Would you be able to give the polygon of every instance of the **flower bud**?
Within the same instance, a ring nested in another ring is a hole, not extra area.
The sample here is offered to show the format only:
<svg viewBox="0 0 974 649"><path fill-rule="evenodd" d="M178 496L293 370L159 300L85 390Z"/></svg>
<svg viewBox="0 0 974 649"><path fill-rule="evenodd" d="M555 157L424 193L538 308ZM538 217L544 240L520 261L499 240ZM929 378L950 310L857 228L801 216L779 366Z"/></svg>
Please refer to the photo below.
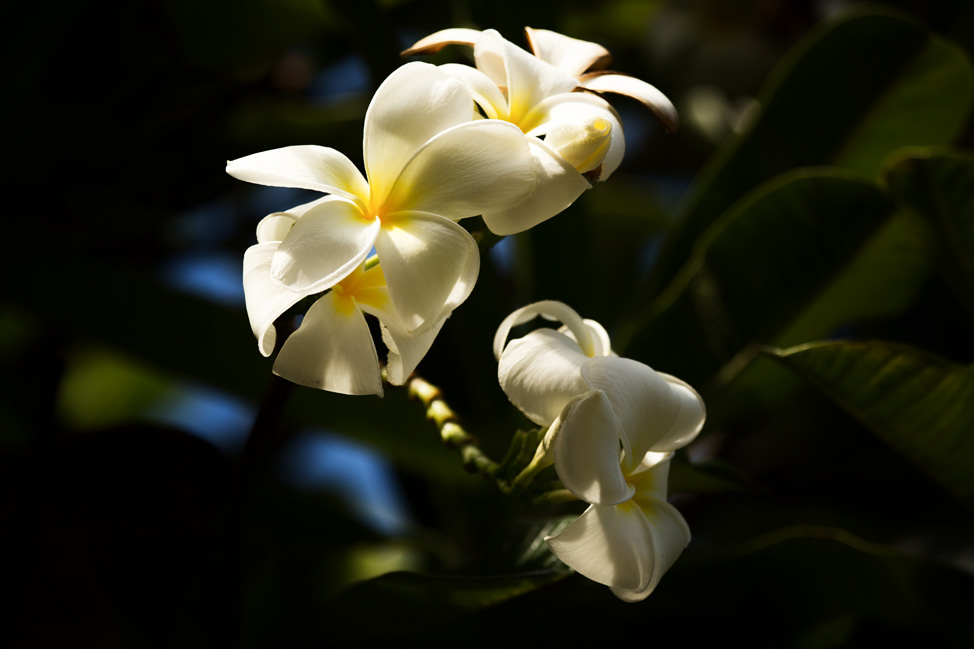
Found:
<svg viewBox="0 0 974 649"><path fill-rule="evenodd" d="M594 118L582 124L561 123L557 125L548 132L545 137L545 142L580 173L585 173L597 168L603 161L607 153L611 142L612 126L610 122L603 118Z"/></svg>

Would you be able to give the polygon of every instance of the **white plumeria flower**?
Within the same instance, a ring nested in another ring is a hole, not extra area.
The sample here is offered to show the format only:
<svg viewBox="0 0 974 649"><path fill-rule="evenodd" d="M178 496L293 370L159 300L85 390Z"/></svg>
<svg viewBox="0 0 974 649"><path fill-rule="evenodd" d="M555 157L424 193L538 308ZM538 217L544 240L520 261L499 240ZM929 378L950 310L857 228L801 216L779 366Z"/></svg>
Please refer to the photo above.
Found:
<svg viewBox="0 0 974 649"><path fill-rule="evenodd" d="M298 384L344 394L383 394L382 383L377 354L364 313L376 317L380 322L383 340L388 348L387 375L391 384L401 385L428 351L443 324L445 316L421 334L410 333L392 303L383 271L378 265L366 270L367 262L363 262L309 308L298 329L287 338L276 359L273 371L284 378ZM269 355L273 350L276 339L273 321L302 297L275 281L271 272L274 257L286 235L302 215L281 212L266 217L258 228L259 243L247 250L244 259L244 284L248 313L262 353ZM330 196L323 201L337 200Z"/></svg>
<svg viewBox="0 0 974 649"><path fill-rule="evenodd" d="M654 590L662 576L673 564L691 539L689 527L680 513L666 501L669 460L673 454L648 451L658 442L660 413L651 406L639 404L639 396L658 402L660 395L653 392L636 389L620 403L601 390L595 390L575 398L566 406L559 434L554 443L554 464L560 480L573 495L590 504L583 514L560 533L545 540L552 552L569 567L592 580L610 586L613 593L622 600L630 602L643 600ZM680 418L682 425L668 434L672 438L692 438L703 424L702 408L697 418Z"/></svg>
<svg viewBox="0 0 974 649"><path fill-rule="evenodd" d="M638 100L650 109L671 132L677 130L680 121L674 106L665 95L649 83L627 75L605 69L613 61L610 52L599 44L569 37L549 30L524 27L531 52L538 58L556 67L576 79L578 87L600 94L607 93L624 95ZM482 32L464 28L452 28L437 32L420 40L403 54L435 53L450 43L475 46Z"/></svg>
<svg viewBox="0 0 974 649"><path fill-rule="evenodd" d="M382 83L369 106L364 123L364 177L349 159L336 150L318 146L293 146L254 154L228 163L227 171L236 178L265 185L310 189L332 194L330 199L303 206L300 218L294 221L272 255L269 277L299 297L325 291L358 268L374 246L384 270L390 297L408 330L418 332L430 330L469 296L479 271L479 255L475 241L455 220L507 207L524 199L538 183L534 160L520 131L509 123L473 119L474 106L467 88L433 65L412 62L399 68ZM256 307L261 313L279 311L279 303Z"/></svg>
<svg viewBox="0 0 974 649"><path fill-rule="evenodd" d="M633 360L613 355L605 328L592 320L584 320L564 303L549 301L529 305L507 316L495 335L494 350L499 362L499 382L511 401L535 423L550 426L531 466L540 467L553 462L561 483L576 497L592 505L580 517L557 536L545 538L553 552L570 567L589 578L612 587L614 594L629 602L644 599L690 540L688 527L680 514L666 502L667 463L673 451L695 439L706 417L703 401L688 384ZM538 329L505 345L511 329L538 316L565 323L560 329Z"/></svg>
<svg viewBox="0 0 974 649"><path fill-rule="evenodd" d="M461 42L473 46L476 67L448 63L439 67L466 84L488 121L501 120L517 125L526 136L541 179L535 192L524 201L509 208L485 212L483 217L490 230L499 235L513 234L527 229L563 211L584 191L591 187L585 175L606 179L618 166L624 154L624 139L619 118L611 106L595 94L573 91L579 87L578 79L556 66L532 55L506 40L493 30L452 29L439 32L421 40L403 54L419 54L436 51L449 43Z"/></svg>

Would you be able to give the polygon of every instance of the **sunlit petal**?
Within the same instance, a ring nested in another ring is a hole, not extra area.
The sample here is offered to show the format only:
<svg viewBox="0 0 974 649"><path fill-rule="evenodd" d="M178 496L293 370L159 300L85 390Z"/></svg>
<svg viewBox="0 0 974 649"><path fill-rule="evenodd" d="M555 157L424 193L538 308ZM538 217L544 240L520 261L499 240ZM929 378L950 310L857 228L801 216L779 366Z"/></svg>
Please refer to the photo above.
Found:
<svg viewBox="0 0 974 649"><path fill-rule="evenodd" d="M550 97L536 105L524 122L531 126L526 134L540 138L559 124L581 124L600 119L608 121L611 125L611 137L609 147L602 162L602 167L599 179L606 180L620 164L625 152L625 141L622 125L617 113L605 100L593 94L584 92L575 92Z"/></svg>
<svg viewBox="0 0 974 649"><path fill-rule="evenodd" d="M355 395L370 394L383 395L377 355L368 326L362 313L350 300L344 300L333 291L321 298L309 309L298 329L288 337L275 362L274 373L294 383L337 393Z"/></svg>
<svg viewBox="0 0 974 649"><path fill-rule="evenodd" d="M454 64L445 64L438 67L441 71L455 78L465 85L471 93L475 102L483 109L487 118L507 120L508 114L508 106L506 98L496 84L482 72L468 65Z"/></svg>
<svg viewBox="0 0 974 649"><path fill-rule="evenodd" d="M385 274L392 299L407 328L415 334L431 328L463 302L470 295L479 273L479 253L476 243L468 232L454 222L437 215L418 212L406 212L384 222L375 242L375 247Z"/></svg>
<svg viewBox="0 0 974 649"><path fill-rule="evenodd" d="M704 413L702 400L684 382L672 383L646 365L629 359L614 357L595 358L583 368L583 376L590 389L605 390L631 450L623 470L628 474L648 451L662 452L674 450L686 444L696 436L703 424Z"/></svg>
<svg viewBox="0 0 974 649"><path fill-rule="evenodd" d="M371 250L381 225L378 219L365 220L356 205L343 200L324 202L313 208L297 220L280 246L272 264L271 270L274 277L293 291L308 294L325 290L346 276L362 262Z"/></svg>
<svg viewBox="0 0 974 649"><path fill-rule="evenodd" d="M644 589L653 578L655 553L654 537L648 520L639 507L631 500L622 504L608 506L592 505L575 521L559 534L545 539L549 547L558 558L579 573L599 583L627 590Z"/></svg>
<svg viewBox="0 0 974 649"><path fill-rule="evenodd" d="M679 126L679 118L675 108L668 98L654 86L642 80L619 73L598 72L582 76L580 82L581 86L590 90L601 93L605 92L619 94L631 97L639 101L645 105L660 119L670 132L676 131Z"/></svg>
<svg viewBox="0 0 974 649"><path fill-rule="evenodd" d="M580 372L580 366L590 359L583 354L575 342L551 329L539 329L509 343L500 356L498 374L500 385L512 403L530 419L540 425L550 425L573 397L589 391Z"/></svg>
<svg viewBox="0 0 974 649"><path fill-rule="evenodd" d="M429 64L413 61L397 69L378 88L367 111L364 126L364 160L372 192L371 205L377 206L383 203L394 182L406 164L425 143L436 135L454 126L471 121L473 114L473 98L462 83Z"/></svg>
<svg viewBox="0 0 974 649"><path fill-rule="evenodd" d="M499 235L514 234L528 229L558 214L572 204L582 192L591 187L589 183L577 170L555 153L541 141L531 138L527 138L533 158L538 181L534 191L519 203L509 208L483 212L484 222L492 232Z"/></svg>
<svg viewBox="0 0 974 649"><path fill-rule="evenodd" d="M620 431L610 403L602 391L591 391L569 401L560 415L561 425L554 443L554 464L559 480L573 495L588 503L602 505L614 505L630 499L635 493L634 487L627 483L620 467Z"/></svg>
<svg viewBox="0 0 974 649"><path fill-rule="evenodd" d="M258 346L262 355L268 356L272 353L276 343L276 331L273 322L289 308L305 296L287 289L271 275L271 262L279 244L275 242L257 244L248 248L244 255L243 264L243 280L246 308L252 329L258 340Z"/></svg>
<svg viewBox="0 0 974 649"><path fill-rule="evenodd" d="M253 154L227 163L226 172L241 180L263 185L309 189L338 195L361 203L368 200L368 184L360 172L348 158L334 149L313 145L285 147Z"/></svg>
<svg viewBox="0 0 974 649"><path fill-rule="evenodd" d="M524 28L532 52L539 58L557 67L573 77L580 77L582 73L594 67L599 68L607 66L611 61L611 55L608 50L596 43L581 40L566 36L559 33L543 29Z"/></svg>
<svg viewBox="0 0 974 649"><path fill-rule="evenodd" d="M570 307L562 302L550 300L544 300L527 305L516 310L507 316L498 327L493 342L494 357L499 360L506 343L508 335L513 327L526 323L538 317L551 321L557 321L563 323L571 332L570 339L576 343L583 354L590 357L596 355L595 342L592 338L592 331L584 320Z"/></svg>
<svg viewBox="0 0 974 649"><path fill-rule="evenodd" d="M466 45L472 47L480 36L481 31L465 28L448 28L434 33L421 39L400 54L404 56L430 54L438 52L447 45L456 44Z"/></svg>
<svg viewBox="0 0 974 649"><path fill-rule="evenodd" d="M271 214L265 217L258 223L256 235L259 243L266 243L281 242L286 236L296 222L296 217L291 214L283 212Z"/></svg>
<svg viewBox="0 0 974 649"><path fill-rule="evenodd" d="M488 210L502 209L519 202L531 193L538 181L535 163L526 139L516 127L506 122L495 120L481 120L463 124L440 133L419 150L405 167L383 209L386 214L407 210L430 212L455 220L476 215Z"/></svg>

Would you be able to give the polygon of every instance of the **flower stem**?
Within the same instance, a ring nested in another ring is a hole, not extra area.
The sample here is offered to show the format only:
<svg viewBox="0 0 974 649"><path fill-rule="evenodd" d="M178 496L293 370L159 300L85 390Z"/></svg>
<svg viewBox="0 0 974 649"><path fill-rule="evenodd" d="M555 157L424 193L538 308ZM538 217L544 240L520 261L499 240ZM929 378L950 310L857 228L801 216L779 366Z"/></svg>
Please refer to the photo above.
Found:
<svg viewBox="0 0 974 649"><path fill-rule="evenodd" d="M451 448L456 449L460 452L464 468L471 472L477 472L493 479L499 465L485 454L477 444L477 439L465 431L458 421L457 415L443 399L441 389L417 375L413 374L407 381L406 385L410 398L419 400L426 408L426 417L435 423L445 444Z"/></svg>

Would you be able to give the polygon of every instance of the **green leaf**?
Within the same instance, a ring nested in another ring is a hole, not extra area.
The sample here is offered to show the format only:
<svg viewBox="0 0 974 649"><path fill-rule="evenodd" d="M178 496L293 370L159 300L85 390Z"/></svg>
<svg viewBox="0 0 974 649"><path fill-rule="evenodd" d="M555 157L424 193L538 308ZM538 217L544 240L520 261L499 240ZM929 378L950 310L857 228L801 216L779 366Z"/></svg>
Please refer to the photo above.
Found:
<svg viewBox="0 0 974 649"><path fill-rule="evenodd" d="M853 173L832 168L799 170L771 181L740 201L703 235L683 271L649 309L643 321L634 321L614 339L620 349L631 334L640 333L626 353L702 387L718 373L721 384L733 377L754 357L758 345L784 346L827 336L841 325L895 313L908 305L922 285L930 261L922 224L908 214L896 214L893 202L876 186Z"/></svg>
<svg viewBox="0 0 974 649"><path fill-rule="evenodd" d="M834 342L809 344L777 351L775 357L813 384L866 425L888 444L932 477L967 506L974 510L974 402L974 368L953 363L918 349L903 345L881 342Z"/></svg>
<svg viewBox="0 0 974 649"><path fill-rule="evenodd" d="M699 235L744 193L776 175L796 167L827 164L844 167L871 175L877 173L886 155L901 147L945 144L951 142L964 126L974 94L974 72L968 59L960 49L915 24L893 15L855 13L835 22L828 22L812 32L784 59L757 99L763 111L749 132L725 144L703 172L683 214L682 230L664 251L664 256L641 299L645 299L682 266Z"/></svg>
<svg viewBox="0 0 974 649"><path fill-rule="evenodd" d="M937 236L940 249L938 257L943 275L960 302L974 320L974 156L968 153L949 153L933 150L911 150L898 155L885 170L885 179L893 194L919 213L929 222Z"/></svg>

